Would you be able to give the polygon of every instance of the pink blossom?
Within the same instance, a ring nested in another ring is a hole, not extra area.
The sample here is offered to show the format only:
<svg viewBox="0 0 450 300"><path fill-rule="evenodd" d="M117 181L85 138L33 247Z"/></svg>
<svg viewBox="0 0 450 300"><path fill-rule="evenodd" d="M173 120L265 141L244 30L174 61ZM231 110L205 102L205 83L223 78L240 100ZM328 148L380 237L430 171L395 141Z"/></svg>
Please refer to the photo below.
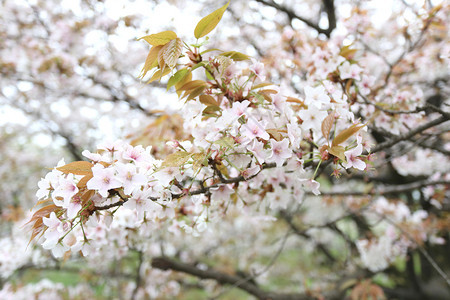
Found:
<svg viewBox="0 0 450 300"><path fill-rule="evenodd" d="M92 168L93 174L93 178L87 182L87 188L91 190L97 190L100 195L104 197L108 197L108 190L121 187L121 183L116 177L114 168L104 168L101 164L97 164Z"/></svg>
<svg viewBox="0 0 450 300"><path fill-rule="evenodd" d="M213 188L210 188L211 194L212 199L216 201L225 201L229 200L231 196L235 191L231 188L230 189L229 185L222 184L218 186Z"/></svg>
<svg viewBox="0 0 450 300"><path fill-rule="evenodd" d="M275 162L277 166L277 167L281 167L285 161L287 159L291 157L292 155L292 151L289 147L289 141L288 139L284 139L281 141L277 141L273 139L270 139L271 148L272 152L270 156L268 157L267 161L270 162Z"/></svg>
<svg viewBox="0 0 450 300"><path fill-rule="evenodd" d="M305 97L305 103L309 108L312 104L313 105L318 109L322 108L323 105L328 104L330 103L330 99L328 95L327 95L324 87L323 86L319 86L314 88L309 86L304 87Z"/></svg>
<svg viewBox="0 0 450 300"><path fill-rule="evenodd" d="M241 129L241 133L245 136L250 139L255 139L253 138L259 137L265 140L267 140L271 137L269 135L264 128L264 127L261 123L257 121L252 118L249 118L246 124L242 125Z"/></svg>
<svg viewBox="0 0 450 300"><path fill-rule="evenodd" d="M141 145L134 147L130 145L128 145L122 155L122 158L126 160L131 161L138 163L141 162L148 161L150 157L149 153L151 148L144 149Z"/></svg>
<svg viewBox="0 0 450 300"><path fill-rule="evenodd" d="M264 70L264 64L255 60L256 59L251 59L253 64L249 67L250 71L251 71L262 81L266 80L265 79Z"/></svg>
<svg viewBox="0 0 450 300"><path fill-rule="evenodd" d="M74 196L66 202L65 203L64 207L67 209L67 216L70 220L71 219L75 218L82 207L81 202L82 204L82 199L78 196Z"/></svg>
<svg viewBox="0 0 450 300"><path fill-rule="evenodd" d="M280 113L285 111L286 101L286 97L283 96L279 93L272 95L272 104L276 109Z"/></svg>
<svg viewBox="0 0 450 300"><path fill-rule="evenodd" d="M120 163L116 163L115 167L117 171L117 179L121 182L124 189L124 193L129 196L133 190L143 185L147 182L146 176L137 172L135 165L130 163L126 164Z"/></svg>
<svg viewBox="0 0 450 300"><path fill-rule="evenodd" d="M351 64L347 61L346 61L339 67L340 75L341 79L347 79L352 78L356 80L360 80L361 79L360 74L362 71L362 69L356 64Z"/></svg>
<svg viewBox="0 0 450 300"><path fill-rule="evenodd" d="M53 212L52 211L49 217L44 217L42 218L43 224L47 226L48 227L44 234L45 239L46 239L42 245L45 249L50 249L54 247L58 242L60 237L61 237L63 232L62 229L62 222L57 218L55 213Z"/></svg>
<svg viewBox="0 0 450 300"><path fill-rule="evenodd" d="M298 114L303 121L302 125L301 126L303 131L307 130L312 129L317 132L321 132L321 126L322 122L325 118L328 115L326 111L322 111L318 109L314 106L312 106L306 110L302 110L298 112Z"/></svg>
<svg viewBox="0 0 450 300"><path fill-rule="evenodd" d="M366 163L357 157L362 154L363 149L361 144L359 144L354 148L345 152L344 153L348 162L344 163L344 167L348 169L349 168L353 167L360 170L364 170L366 167Z"/></svg>
<svg viewBox="0 0 450 300"><path fill-rule="evenodd" d="M312 179L298 179L302 184L310 189L314 195L319 195L320 193L319 189L320 185L320 183Z"/></svg>
<svg viewBox="0 0 450 300"><path fill-rule="evenodd" d="M252 152L258 161L261 164L265 162L270 155L270 154L269 150L264 148L264 144L263 143L256 140L255 139L252 145L247 145L247 149Z"/></svg>
<svg viewBox="0 0 450 300"><path fill-rule="evenodd" d="M63 206L63 203L60 201L64 201L64 203L68 202L73 196L77 194L79 190L75 182L75 178L73 174L67 174L69 175L59 177L58 184L54 191L53 190L52 196L54 203L59 206ZM62 198L62 200L60 199L58 198Z"/></svg>
<svg viewBox="0 0 450 300"><path fill-rule="evenodd" d="M124 203L124 207L129 209L136 210L137 215L138 219L143 219L145 212L158 211L162 210L162 206L154 201L150 198L153 192L151 189L144 190L136 189L132 194L128 201Z"/></svg>

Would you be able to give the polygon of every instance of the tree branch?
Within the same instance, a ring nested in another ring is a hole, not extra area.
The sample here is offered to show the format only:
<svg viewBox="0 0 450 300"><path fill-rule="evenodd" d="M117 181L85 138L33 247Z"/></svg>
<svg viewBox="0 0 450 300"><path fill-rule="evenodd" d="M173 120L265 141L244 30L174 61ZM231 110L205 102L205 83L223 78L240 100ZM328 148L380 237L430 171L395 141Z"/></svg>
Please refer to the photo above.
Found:
<svg viewBox="0 0 450 300"><path fill-rule="evenodd" d="M204 270L199 268L194 265L183 263L167 257L154 257L151 264L155 268L163 270L171 270L184 273L203 279L211 279L222 285L234 285L261 300L290 300L315 299L307 294L283 294L268 292L261 289L252 283L247 281L243 281L241 277L224 273L216 270L210 269Z"/></svg>
<svg viewBox="0 0 450 300"><path fill-rule="evenodd" d="M371 149L372 154L373 153L378 152L386 148L388 148L402 141L403 141L407 140L411 138L415 135L420 133L428 129L445 122L450 120L444 116L442 116L438 118L422 125L406 133L397 136L391 139L376 146L375 148Z"/></svg>
<svg viewBox="0 0 450 300"><path fill-rule="evenodd" d="M272 7L280 11L285 13L291 22L295 19L297 19L301 21L318 32L323 34L329 38L331 34L331 32L335 29L336 25L336 19L334 5L334 0L324 0L323 2L325 10L327 14L328 20L328 28L326 29L321 28L319 25L308 19L304 17L298 15L291 9L287 7L278 4L272 0L254 0L264 5Z"/></svg>

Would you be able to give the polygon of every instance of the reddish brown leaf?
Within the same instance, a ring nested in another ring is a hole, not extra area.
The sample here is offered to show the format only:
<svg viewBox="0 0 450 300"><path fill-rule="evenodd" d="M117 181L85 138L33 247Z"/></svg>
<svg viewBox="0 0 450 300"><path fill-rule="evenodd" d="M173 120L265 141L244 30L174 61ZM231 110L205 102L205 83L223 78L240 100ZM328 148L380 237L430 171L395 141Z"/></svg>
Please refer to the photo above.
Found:
<svg viewBox="0 0 450 300"><path fill-rule="evenodd" d="M77 175L87 175L92 174L92 170L93 164L89 162L85 161L76 161L57 168L56 169L64 173L65 174L69 174L69 173Z"/></svg>
<svg viewBox="0 0 450 300"><path fill-rule="evenodd" d="M355 134L366 125L362 124L355 124L350 127L346 129L341 132L333 139L332 143L333 147L334 145L338 145L344 142L349 138Z"/></svg>
<svg viewBox="0 0 450 300"><path fill-rule="evenodd" d="M321 125L321 130L324 137L328 142L329 140L329 136L335 119L334 114L334 112L331 112L323 121Z"/></svg>

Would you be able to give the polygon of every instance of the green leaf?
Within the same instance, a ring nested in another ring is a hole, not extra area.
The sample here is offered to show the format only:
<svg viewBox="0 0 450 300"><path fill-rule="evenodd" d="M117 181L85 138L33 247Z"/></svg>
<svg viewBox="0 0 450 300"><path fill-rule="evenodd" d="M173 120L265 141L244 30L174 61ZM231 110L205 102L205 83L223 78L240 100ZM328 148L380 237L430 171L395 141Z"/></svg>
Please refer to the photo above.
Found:
<svg viewBox="0 0 450 300"><path fill-rule="evenodd" d="M186 100L187 101L188 101L195 98L203 93L203 92L206 88L206 86L200 86L191 91L189 95Z"/></svg>
<svg viewBox="0 0 450 300"><path fill-rule="evenodd" d="M187 152L181 151L170 154L169 157L168 155L161 165L160 169L162 169L168 167L179 167L183 165L191 158L191 154Z"/></svg>
<svg viewBox="0 0 450 300"><path fill-rule="evenodd" d="M234 51L228 51L220 54L221 56L225 56L230 58L234 60L234 61L238 61L249 60L250 58L249 56L240 52Z"/></svg>
<svg viewBox="0 0 450 300"><path fill-rule="evenodd" d="M207 156L205 153L196 153L192 155L193 163L193 168L194 172L196 172L201 168L208 165Z"/></svg>
<svg viewBox="0 0 450 300"><path fill-rule="evenodd" d="M146 36L139 38L138 40L144 39L145 41L154 46L162 45L166 44L172 40L177 38L177 36L175 32L171 31L164 31L159 33Z"/></svg>
<svg viewBox="0 0 450 300"><path fill-rule="evenodd" d="M167 89L168 91L169 89L169 88L175 85L182 80L188 75L189 70L187 69L182 69L178 71L168 80Z"/></svg>
<svg viewBox="0 0 450 300"><path fill-rule="evenodd" d="M213 12L207 16L201 19L197 25L194 31L194 36L198 39L205 36L206 35L212 31L217 25L220 21L225 11L230 3L230 0L227 4Z"/></svg>
<svg viewBox="0 0 450 300"><path fill-rule="evenodd" d="M147 83L147 84L157 80L159 80L164 76L170 73L171 70L168 68L164 69L161 69L157 70L149 80Z"/></svg>
<svg viewBox="0 0 450 300"><path fill-rule="evenodd" d="M218 116L218 112L222 110L221 109L219 106L208 106L202 111L202 115L207 116L207 115Z"/></svg>
<svg viewBox="0 0 450 300"><path fill-rule="evenodd" d="M234 139L231 137L222 137L222 138L214 142L214 144L218 144L220 146L225 148L229 148L229 149L234 147L235 143Z"/></svg>
<svg viewBox="0 0 450 300"><path fill-rule="evenodd" d="M343 161L346 162L346 158L344 152L345 152L345 148L342 146L333 145L332 147L328 147L328 152L335 156L339 158Z"/></svg>
<svg viewBox="0 0 450 300"><path fill-rule="evenodd" d="M202 55L209 52L215 51L219 51L224 52L222 50L215 48L210 48L212 49L208 49L200 53Z"/></svg>
<svg viewBox="0 0 450 300"><path fill-rule="evenodd" d="M193 71L198 68L201 67L203 67L209 64L207 63L209 62L203 61L193 66L191 69Z"/></svg>
<svg viewBox="0 0 450 300"><path fill-rule="evenodd" d="M151 48L145 62L144 66L141 71L139 78L143 79L147 73L149 71L158 66L158 60L157 60L159 52L163 47L162 45L158 45L160 46L155 46Z"/></svg>
<svg viewBox="0 0 450 300"><path fill-rule="evenodd" d="M210 95L207 95L203 94L205 95L200 95L199 100L201 103L207 106L219 106L219 105L216 99Z"/></svg>

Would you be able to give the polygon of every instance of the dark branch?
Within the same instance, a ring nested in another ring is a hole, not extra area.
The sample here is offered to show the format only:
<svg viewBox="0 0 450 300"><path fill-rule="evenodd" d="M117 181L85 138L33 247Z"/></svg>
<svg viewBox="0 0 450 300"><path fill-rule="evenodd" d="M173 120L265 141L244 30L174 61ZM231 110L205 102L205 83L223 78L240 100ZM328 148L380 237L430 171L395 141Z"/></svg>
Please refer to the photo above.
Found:
<svg viewBox="0 0 450 300"><path fill-rule="evenodd" d="M293 10L289 8L276 3L272 0L254 0L260 3L274 8L280 11L285 13L289 19L292 24L293 19L297 19L301 21L318 32L330 37L331 33L336 27L336 19L334 5L334 0L323 0L325 11L327 13L328 21L328 28L324 29L314 22L304 17L297 15Z"/></svg>
<svg viewBox="0 0 450 300"><path fill-rule="evenodd" d="M297 300L308 299L314 299L314 298L304 294L283 294L268 292L261 289L254 284L250 282L242 280L242 277L234 275L230 275L216 270L210 269L205 270L195 267L197 266L177 261L167 257L154 257L151 263L152 267L163 270L171 270L188 274L203 279L211 279L222 285L233 285L262 300L275 300L279 299L288 300L293 299Z"/></svg>
<svg viewBox="0 0 450 300"><path fill-rule="evenodd" d="M417 134L421 133L426 130L449 120L446 116L441 116L441 117L424 124L404 134L399 135L389 140L378 145L370 151L373 153L378 152L382 150L390 147L402 141L408 140Z"/></svg>

